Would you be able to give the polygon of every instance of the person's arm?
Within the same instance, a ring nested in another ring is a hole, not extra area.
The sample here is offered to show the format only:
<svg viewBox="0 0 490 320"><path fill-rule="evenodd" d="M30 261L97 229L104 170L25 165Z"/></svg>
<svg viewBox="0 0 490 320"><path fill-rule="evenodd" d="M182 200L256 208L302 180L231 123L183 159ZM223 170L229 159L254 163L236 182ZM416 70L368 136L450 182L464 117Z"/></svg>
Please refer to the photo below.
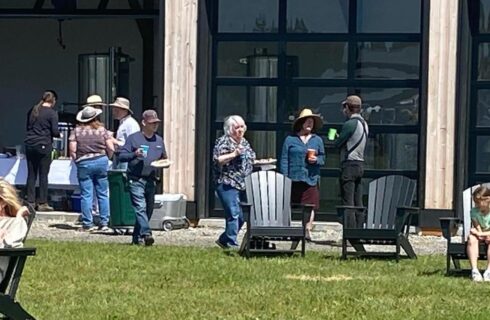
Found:
<svg viewBox="0 0 490 320"><path fill-rule="evenodd" d="M69 154L72 160L76 160L77 143L75 134L75 130L73 130L70 135L69 138Z"/></svg>
<svg viewBox="0 0 490 320"><path fill-rule="evenodd" d="M162 159L168 159L168 155L166 149L164 141L163 143L163 138L162 140Z"/></svg>
<svg viewBox="0 0 490 320"><path fill-rule="evenodd" d="M119 161L122 162L129 162L134 159L138 157L143 155L143 153L140 148L135 146L134 139L134 135L130 135L126 141L124 145L120 150L119 157Z"/></svg>
<svg viewBox="0 0 490 320"><path fill-rule="evenodd" d="M357 120L352 119L345 122L341 130L339 137L335 142L335 147L339 148L343 146L349 139L353 134L355 131L357 127Z"/></svg>
<svg viewBox="0 0 490 320"><path fill-rule="evenodd" d="M281 158L279 164L279 169L280 173L287 176L289 171L289 157L288 153L289 147L288 139L287 137L283 144L281 155Z"/></svg>
<svg viewBox="0 0 490 320"><path fill-rule="evenodd" d="M316 162L319 166L321 166L325 165L326 156L325 151L323 140L318 136L317 135L318 141L318 152Z"/></svg>
<svg viewBox="0 0 490 320"><path fill-rule="evenodd" d="M51 131L51 135L54 137L60 137L60 133L58 129L58 119L59 121L58 115L56 111L52 110L52 115L49 120L50 120Z"/></svg>
<svg viewBox="0 0 490 320"><path fill-rule="evenodd" d="M106 153L109 159L110 158L112 157L115 150L115 147L113 141L113 139L114 138L110 137L106 140Z"/></svg>
<svg viewBox="0 0 490 320"><path fill-rule="evenodd" d="M217 142L213 150L213 160L217 162L220 166L222 166L231 161L236 157L242 155L240 154L244 151L243 148L237 148L233 151L224 153L225 151L222 147L221 143Z"/></svg>

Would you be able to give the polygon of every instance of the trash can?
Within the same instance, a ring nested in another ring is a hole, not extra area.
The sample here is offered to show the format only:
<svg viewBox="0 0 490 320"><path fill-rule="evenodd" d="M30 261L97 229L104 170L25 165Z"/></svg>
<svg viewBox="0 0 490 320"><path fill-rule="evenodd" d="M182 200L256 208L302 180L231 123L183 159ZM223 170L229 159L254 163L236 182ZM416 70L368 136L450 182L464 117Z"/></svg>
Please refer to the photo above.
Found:
<svg viewBox="0 0 490 320"><path fill-rule="evenodd" d="M190 224L189 220L186 217L186 197L182 194L157 194L155 197L155 203L153 213L149 223L151 229L170 231L179 228L189 228Z"/></svg>
<svg viewBox="0 0 490 320"><path fill-rule="evenodd" d="M110 227L115 229L132 228L135 223L135 214L131 202L128 179L125 170L109 170L108 175L110 198Z"/></svg>

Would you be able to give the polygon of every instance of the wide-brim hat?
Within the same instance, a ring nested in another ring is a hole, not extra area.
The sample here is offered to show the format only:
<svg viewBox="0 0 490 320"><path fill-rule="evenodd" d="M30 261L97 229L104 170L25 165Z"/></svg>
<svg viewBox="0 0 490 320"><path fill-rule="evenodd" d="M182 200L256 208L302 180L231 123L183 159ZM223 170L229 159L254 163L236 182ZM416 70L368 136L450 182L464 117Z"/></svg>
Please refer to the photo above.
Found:
<svg viewBox="0 0 490 320"><path fill-rule="evenodd" d="M128 99L121 97L117 97L115 101L113 103L109 104L109 106L118 108L126 110L131 114L133 114L133 112L130 108L130 102Z"/></svg>
<svg viewBox="0 0 490 320"><path fill-rule="evenodd" d="M323 124L323 120L319 114L314 114L311 109L307 108L306 108L301 111L299 115L294 121L292 126L294 131L296 132L302 129L301 128L301 127L306 119L307 118L313 118L314 122L314 126L313 131L318 131L322 128Z"/></svg>
<svg viewBox="0 0 490 320"><path fill-rule="evenodd" d="M76 119L78 122L85 123L90 121L94 119L102 113L102 109L95 108L92 106L87 106L77 113Z"/></svg>
<svg viewBox="0 0 490 320"><path fill-rule="evenodd" d="M87 98L86 102L87 103L82 106L84 108L88 106L103 106L107 105L107 104L103 102L102 98L98 95L92 95Z"/></svg>

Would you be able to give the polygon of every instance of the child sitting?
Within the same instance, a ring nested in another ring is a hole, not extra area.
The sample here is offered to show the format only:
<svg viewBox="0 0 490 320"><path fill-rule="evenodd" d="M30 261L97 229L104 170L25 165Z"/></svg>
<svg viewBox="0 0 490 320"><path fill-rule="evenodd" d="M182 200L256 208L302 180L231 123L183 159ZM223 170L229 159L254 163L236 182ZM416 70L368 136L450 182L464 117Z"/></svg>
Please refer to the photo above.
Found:
<svg viewBox="0 0 490 320"><path fill-rule="evenodd" d="M467 252L472 271L471 274L473 281L490 281L490 244L488 247L487 257L488 260L486 269L482 276L478 269L477 264L479 253L479 246L480 242L484 242L489 245L490 243L490 189L480 185L473 193L473 200L475 204L475 207L471 209L471 216L472 226L468 240L467 248Z"/></svg>

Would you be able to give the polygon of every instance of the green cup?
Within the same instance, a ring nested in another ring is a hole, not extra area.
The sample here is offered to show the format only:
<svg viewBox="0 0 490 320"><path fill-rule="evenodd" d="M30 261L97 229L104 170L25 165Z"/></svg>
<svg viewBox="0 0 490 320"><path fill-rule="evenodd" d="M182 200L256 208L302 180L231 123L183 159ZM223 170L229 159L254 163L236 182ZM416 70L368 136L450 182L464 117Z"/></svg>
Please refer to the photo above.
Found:
<svg viewBox="0 0 490 320"><path fill-rule="evenodd" d="M329 139L327 140L335 140L337 133L337 129L333 128L330 128L328 132L327 138Z"/></svg>

